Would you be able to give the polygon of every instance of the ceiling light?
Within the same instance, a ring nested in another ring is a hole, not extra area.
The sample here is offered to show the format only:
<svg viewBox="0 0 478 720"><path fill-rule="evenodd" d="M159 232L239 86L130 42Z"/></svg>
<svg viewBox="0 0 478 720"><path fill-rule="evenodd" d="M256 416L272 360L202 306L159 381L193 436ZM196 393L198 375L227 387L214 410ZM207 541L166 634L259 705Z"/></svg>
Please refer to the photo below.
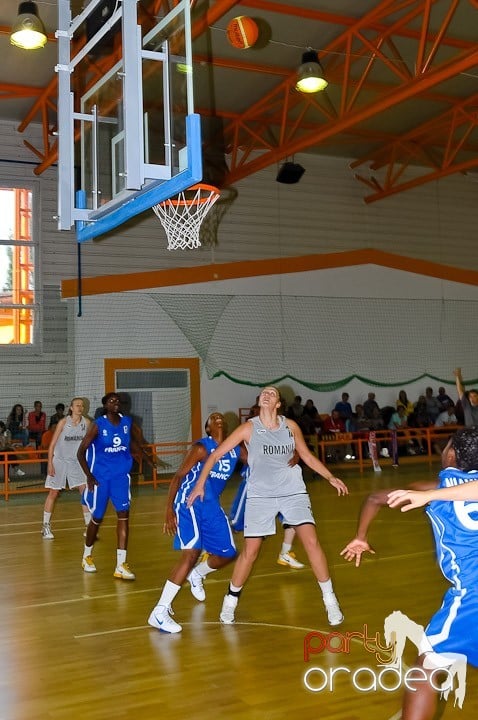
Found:
<svg viewBox="0 0 478 720"><path fill-rule="evenodd" d="M302 57L302 63L298 70L296 89L301 92L306 93L315 93L323 90L327 87L328 83L325 78L316 52L312 50L307 50Z"/></svg>
<svg viewBox="0 0 478 720"><path fill-rule="evenodd" d="M18 15L17 19L12 28L10 39L11 44L21 48L29 50L41 48L46 44L47 38L44 26L38 15L37 3L30 1L19 3Z"/></svg>

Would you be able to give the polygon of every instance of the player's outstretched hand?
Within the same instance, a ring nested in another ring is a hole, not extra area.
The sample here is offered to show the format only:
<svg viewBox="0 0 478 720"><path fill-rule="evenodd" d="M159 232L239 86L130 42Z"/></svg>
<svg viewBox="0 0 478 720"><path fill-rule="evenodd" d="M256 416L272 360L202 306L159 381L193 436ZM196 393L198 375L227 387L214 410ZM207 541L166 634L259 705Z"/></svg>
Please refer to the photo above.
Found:
<svg viewBox="0 0 478 720"><path fill-rule="evenodd" d="M355 560L355 566L358 568L361 562L362 554L365 552L370 552L371 554L375 554L375 552L368 542L355 538L350 542L349 542L345 548L341 551L340 555L344 557L344 559L350 562Z"/></svg>
<svg viewBox="0 0 478 720"><path fill-rule="evenodd" d="M330 484L335 488L337 489L338 496L339 495L347 495L348 493L348 489L344 482L340 479L334 476L327 478L327 479Z"/></svg>
<svg viewBox="0 0 478 720"><path fill-rule="evenodd" d="M413 509L421 507L430 501L429 492L425 491L404 490L400 489L392 491L388 495L387 504L393 508L403 505L401 508L402 513Z"/></svg>

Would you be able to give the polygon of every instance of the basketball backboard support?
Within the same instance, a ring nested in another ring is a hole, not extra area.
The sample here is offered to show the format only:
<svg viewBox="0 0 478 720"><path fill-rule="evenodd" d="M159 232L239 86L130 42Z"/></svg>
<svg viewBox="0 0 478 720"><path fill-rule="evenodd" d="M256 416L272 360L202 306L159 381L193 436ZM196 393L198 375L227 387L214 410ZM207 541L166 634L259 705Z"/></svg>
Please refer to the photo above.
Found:
<svg viewBox="0 0 478 720"><path fill-rule="evenodd" d="M59 18L57 35L59 51L57 70L59 79L58 116L59 138L58 207L58 230L70 229L76 224L78 242L98 237L146 210L202 180L201 134L200 119L194 112L191 35L190 0L182 0L164 17L140 24L138 20L138 0L90 0L82 12L73 18L70 0L58 0Z"/></svg>

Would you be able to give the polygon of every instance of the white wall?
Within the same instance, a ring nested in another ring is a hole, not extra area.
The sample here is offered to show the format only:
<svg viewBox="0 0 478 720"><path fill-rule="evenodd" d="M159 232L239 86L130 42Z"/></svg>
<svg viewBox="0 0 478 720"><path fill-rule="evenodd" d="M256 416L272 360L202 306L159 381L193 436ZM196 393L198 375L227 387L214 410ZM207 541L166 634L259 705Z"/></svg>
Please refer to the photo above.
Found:
<svg viewBox="0 0 478 720"><path fill-rule="evenodd" d="M103 357L113 356L171 354L171 349L187 357L199 355L194 344L164 314L152 294L231 294L302 297L306 314L306 297L341 298L342 308L354 298L395 299L410 309L409 327L418 336L427 319L422 307L453 301L464 304L466 316L456 310L456 337L451 348L444 337L431 365L440 367L439 378L446 380L455 364L463 364L466 378L475 378L474 361L472 304L476 299L476 288L371 266L245 280L233 286L224 283L153 289L146 300L144 293L83 299L84 318L76 318L77 306L70 307L68 316L59 301L58 289L62 279L77 276L77 247L74 234L56 230L56 171L53 167L37 179L33 174L35 159L12 123L0 123L0 176L37 181L40 200L40 256L44 343L37 356L0 354L0 418L18 401L28 406L39 397L50 411L58 400L66 401L75 393L86 395L94 407L103 393ZM346 159L303 154L296 158L307 170L298 186L284 186L275 182L276 167L268 168L238 184L238 197L223 218L218 231L219 245L194 251L167 252L163 230L151 212L97 242L86 243L82 249L84 276L90 276L264 258L284 258L301 255L373 248L468 269L478 269L478 248L475 238L478 215L477 186L459 174L368 206L363 201L363 186L354 180ZM208 407L235 410L252 402L257 392L254 386L232 383L225 378L209 379L203 369L202 387L204 416ZM291 382L291 390L316 401L320 410L330 408L342 390L315 396L297 381ZM381 346L382 328L391 322L384 316L376 329L377 342L368 349L373 362ZM397 382L408 381L406 358L389 370ZM353 403L363 398L366 389L355 379L348 388ZM41 127L29 125L26 139L41 147ZM376 388L378 402L389 402L396 390ZM420 354L425 372L430 347L425 344ZM238 352L247 350L248 337L244 338ZM207 358L209 373L215 359ZM434 319L439 322L440 313L434 308ZM348 367L353 366L353 356L348 358ZM352 331L350 348L356 340Z"/></svg>

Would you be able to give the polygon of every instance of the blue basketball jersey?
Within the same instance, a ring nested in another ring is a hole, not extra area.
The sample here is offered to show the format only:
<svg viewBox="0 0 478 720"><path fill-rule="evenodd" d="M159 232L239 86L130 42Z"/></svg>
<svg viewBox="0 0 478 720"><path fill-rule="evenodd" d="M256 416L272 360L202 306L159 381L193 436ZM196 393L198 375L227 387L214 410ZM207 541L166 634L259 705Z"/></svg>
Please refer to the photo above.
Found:
<svg viewBox="0 0 478 720"><path fill-rule="evenodd" d="M132 417L120 415L120 421L118 425L112 424L105 416L101 416L95 420L98 428L98 434L87 451L87 460L91 473L99 478L104 477L112 477L129 473L134 462L130 450Z"/></svg>
<svg viewBox="0 0 478 720"><path fill-rule="evenodd" d="M467 501L434 501L428 505L426 511L432 523L436 546L439 565L445 577L459 589L460 589L465 578L469 582L470 578L475 581L478 577L478 503ZM462 472L454 468L446 468L440 472L438 487L443 488L462 484L478 480L478 471Z"/></svg>
<svg viewBox="0 0 478 720"><path fill-rule="evenodd" d="M426 511L431 521L434 534L438 561L444 575L452 585L445 594L440 609L435 613L425 631L426 638L435 652L446 658L452 658L457 654L466 656L468 663L478 667L478 627L476 623L478 612L478 503L474 501L434 501L427 506ZM438 487L443 488L478 480L478 471L466 473L453 468L446 468L440 472Z"/></svg>
<svg viewBox="0 0 478 720"><path fill-rule="evenodd" d="M233 473L236 466L240 458L240 446L237 446L222 457L213 467L206 482L205 489L204 501L210 499L217 500L223 491L226 483ZM192 490L195 486L205 462L200 461L193 466L183 479L176 496L175 503L185 503ZM209 456L218 446L218 443L210 436L206 436L195 443L204 446Z"/></svg>

